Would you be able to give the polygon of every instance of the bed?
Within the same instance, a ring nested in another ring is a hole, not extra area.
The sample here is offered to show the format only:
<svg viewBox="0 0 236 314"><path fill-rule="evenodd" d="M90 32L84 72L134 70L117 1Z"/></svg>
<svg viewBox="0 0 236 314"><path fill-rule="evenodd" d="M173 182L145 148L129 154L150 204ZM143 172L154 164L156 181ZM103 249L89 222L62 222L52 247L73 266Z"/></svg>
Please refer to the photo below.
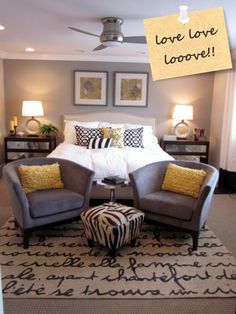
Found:
<svg viewBox="0 0 236 314"><path fill-rule="evenodd" d="M64 133L64 141L55 148L48 156L71 160L95 171L95 182L101 181L105 176L117 175L128 180L129 173L145 165L157 161L174 159L170 155L163 151L159 145L156 135L156 122L155 118L138 116L123 113L105 111L99 112L63 115ZM103 198L108 192L98 186L94 186L92 190L92 198ZM123 188L122 191L118 191L118 197L123 198L132 198L130 191L127 193Z"/></svg>

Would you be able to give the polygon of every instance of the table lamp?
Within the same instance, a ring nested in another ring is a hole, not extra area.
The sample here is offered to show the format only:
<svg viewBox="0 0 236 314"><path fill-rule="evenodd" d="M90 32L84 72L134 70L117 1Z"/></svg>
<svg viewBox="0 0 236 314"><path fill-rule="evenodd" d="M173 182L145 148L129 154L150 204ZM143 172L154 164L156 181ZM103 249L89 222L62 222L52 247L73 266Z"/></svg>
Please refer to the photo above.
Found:
<svg viewBox="0 0 236 314"><path fill-rule="evenodd" d="M190 128L187 122L183 121L186 120L193 120L193 106L187 105L176 104L173 113L172 118L178 120L182 120L174 126L174 131L178 139L187 139L190 133Z"/></svg>
<svg viewBox="0 0 236 314"><path fill-rule="evenodd" d="M27 100L28 101L23 101L22 106L22 116L28 116L32 117L26 121L26 130L29 136L39 136L36 134L38 134L40 127L40 121L39 121L33 117L38 116L42 116L44 115L42 103L41 101L37 101Z"/></svg>

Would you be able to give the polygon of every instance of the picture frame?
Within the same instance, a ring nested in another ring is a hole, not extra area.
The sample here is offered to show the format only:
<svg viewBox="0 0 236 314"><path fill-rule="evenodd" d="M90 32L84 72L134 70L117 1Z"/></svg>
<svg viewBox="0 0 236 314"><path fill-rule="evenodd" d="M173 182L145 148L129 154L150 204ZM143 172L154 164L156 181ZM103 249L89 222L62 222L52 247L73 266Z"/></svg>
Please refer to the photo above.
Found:
<svg viewBox="0 0 236 314"><path fill-rule="evenodd" d="M148 99L148 84L149 72L114 72L114 106L133 107L147 107Z"/></svg>
<svg viewBox="0 0 236 314"><path fill-rule="evenodd" d="M108 72L104 71L79 71L75 70L74 73L74 105L93 106L107 106L107 92Z"/></svg>

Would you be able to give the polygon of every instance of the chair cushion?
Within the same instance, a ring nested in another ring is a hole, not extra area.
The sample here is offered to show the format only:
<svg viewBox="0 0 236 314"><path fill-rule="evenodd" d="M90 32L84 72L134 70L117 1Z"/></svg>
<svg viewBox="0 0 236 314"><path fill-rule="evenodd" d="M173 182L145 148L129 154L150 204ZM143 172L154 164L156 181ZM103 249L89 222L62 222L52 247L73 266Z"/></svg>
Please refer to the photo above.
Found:
<svg viewBox="0 0 236 314"><path fill-rule="evenodd" d="M162 190L173 191L171 192L179 193L191 196L195 198L197 198L199 195L200 190L204 180L206 176L206 172L203 170L193 169L176 165L172 163L170 163L167 168L167 169L162 186Z"/></svg>
<svg viewBox="0 0 236 314"><path fill-rule="evenodd" d="M64 189L51 189L49 190L45 190L32 192L27 194L27 198L29 203L30 209L30 213L33 218L38 218L42 217L56 214L79 208L81 208L83 204L84 198L83 196L77 193Z"/></svg>
<svg viewBox="0 0 236 314"><path fill-rule="evenodd" d="M162 215L172 217L177 219L186 220L186 221L191 220L193 214L194 206L196 200L192 197L166 191L157 191L159 192L151 193L146 195L140 199L140 209L146 212L154 213L158 215Z"/></svg>
<svg viewBox="0 0 236 314"><path fill-rule="evenodd" d="M63 188L63 183L61 179L60 167L58 163L53 163L55 164L41 165L35 165L31 166L21 165L18 168L20 178L24 192L27 193L32 192L37 190L52 189Z"/></svg>

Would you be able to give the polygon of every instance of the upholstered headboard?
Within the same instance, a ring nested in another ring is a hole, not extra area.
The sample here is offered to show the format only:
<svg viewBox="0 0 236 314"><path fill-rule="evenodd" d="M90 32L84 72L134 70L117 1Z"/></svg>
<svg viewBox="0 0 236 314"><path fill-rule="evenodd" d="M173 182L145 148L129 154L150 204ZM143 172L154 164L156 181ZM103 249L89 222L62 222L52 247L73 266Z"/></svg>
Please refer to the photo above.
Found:
<svg viewBox="0 0 236 314"><path fill-rule="evenodd" d="M63 121L65 120L80 121L97 121L115 123L127 123L134 124L151 125L153 129L153 132L156 136L156 119L151 117L144 116L140 116L129 114L122 112L112 112L106 111L100 112L102 111L98 112L94 112L75 114L67 114L63 115Z"/></svg>

